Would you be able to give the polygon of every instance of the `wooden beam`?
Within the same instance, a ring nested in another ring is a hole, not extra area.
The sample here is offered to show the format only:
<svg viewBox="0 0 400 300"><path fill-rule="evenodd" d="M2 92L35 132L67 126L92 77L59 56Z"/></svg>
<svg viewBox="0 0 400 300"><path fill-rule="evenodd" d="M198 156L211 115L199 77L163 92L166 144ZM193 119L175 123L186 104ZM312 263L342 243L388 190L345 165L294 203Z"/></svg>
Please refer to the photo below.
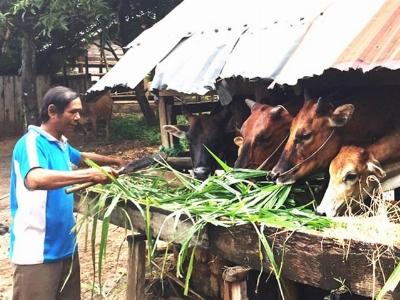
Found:
<svg viewBox="0 0 400 300"><path fill-rule="evenodd" d="M192 161L190 157L169 157L168 156L167 161L174 169L181 170L188 170L192 169L193 165L192 166Z"/></svg>
<svg viewBox="0 0 400 300"><path fill-rule="evenodd" d="M166 218L172 212L169 212L160 208L151 208L151 220L150 218L152 236L155 238L160 231L160 239L167 242L181 243L185 241L185 233L192 228L192 222L185 216L181 216L180 219L175 229L175 218ZM142 216L132 203L128 203L125 208L128 214L134 228L141 232L145 232L145 224ZM125 228L129 228L129 222L127 221L123 212L117 209L110 215L110 222L115 225ZM192 245L198 244L197 245L204 248L208 248L208 239L206 231L200 236L199 241L192 241Z"/></svg>
<svg viewBox="0 0 400 300"><path fill-rule="evenodd" d="M126 296L127 300L140 300L145 299L144 289L145 285L145 266L146 256L145 258L146 246L145 242L147 237L143 234L135 234L127 236L128 246L128 262L127 281L127 285Z"/></svg>
<svg viewBox="0 0 400 300"><path fill-rule="evenodd" d="M182 97L193 96L197 96L197 94L188 94L172 90L160 90L159 92L159 96L171 96ZM211 92L207 92L204 96L211 96L216 95L216 91L209 91Z"/></svg>
<svg viewBox="0 0 400 300"><path fill-rule="evenodd" d="M384 280L383 274L387 279L395 266L395 259L400 257L400 250L395 248L388 252L388 246L372 244L354 240L338 241L318 233L314 234L299 232L289 232L274 228L267 228L264 233L273 247L275 258L278 262L283 261L282 276L291 280L328 290L335 290L341 285L336 279L345 280L346 285L353 293L368 297L372 297L373 291L377 292L383 286ZM258 236L251 226L238 226L227 229L211 226L208 230L210 246L212 252L236 264L248 266L255 269L260 269ZM375 270L371 262L373 252L376 256L380 253L379 262ZM386 299L399 299L399 288ZM270 269L270 264L264 260L263 264L265 269Z"/></svg>
<svg viewBox="0 0 400 300"><path fill-rule="evenodd" d="M207 112L211 111L217 107L218 103L217 101L205 101L201 102L191 102L183 104L181 103L177 103L173 106L173 110L176 115L182 115L183 112L194 113Z"/></svg>
<svg viewBox="0 0 400 300"><path fill-rule="evenodd" d="M351 240L338 240L320 232L293 232L279 228L266 227L264 233L273 249L275 259L278 264L283 261L281 273L283 278L323 289L328 291L335 290L341 286L340 279L353 294L369 297L377 294L397 264L400 258L400 249L392 246L370 243L357 240L358 236ZM202 235L198 246L209 249L212 253L237 265L245 266L257 270L261 270L259 248L259 239L252 226L248 225L236 226L225 228L208 225ZM151 208L151 234L156 237L161 228L160 239L168 242L183 243L186 232L190 230L192 224L185 216L181 216L176 228L174 218L166 218L171 212L159 208ZM124 207L134 227L141 231L145 230L144 219L131 202ZM128 227L128 222L123 218L124 214L115 210L111 215L110 222L119 226ZM393 292L387 295L385 299L400 299L400 286ZM270 270L269 261L263 260L263 270Z"/></svg>

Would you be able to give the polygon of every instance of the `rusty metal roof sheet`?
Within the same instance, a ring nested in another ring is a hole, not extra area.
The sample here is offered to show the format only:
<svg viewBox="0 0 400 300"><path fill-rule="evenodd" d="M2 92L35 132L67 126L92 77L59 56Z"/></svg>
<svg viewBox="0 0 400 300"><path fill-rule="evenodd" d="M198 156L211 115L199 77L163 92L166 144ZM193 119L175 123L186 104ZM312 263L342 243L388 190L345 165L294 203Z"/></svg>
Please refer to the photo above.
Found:
<svg viewBox="0 0 400 300"><path fill-rule="evenodd" d="M271 79L276 83L293 85L301 78L322 74L326 69L333 68L344 70L359 68L366 72L378 66L394 69L400 68L400 0L305 0L301 1L289 0L186 0L167 16L128 45L129 49L121 61L94 86L90 90L100 90L120 84L134 88L141 79L156 65L156 72L152 87L161 90L167 89L181 92L203 94L214 87L216 77L226 78L239 75L244 77Z"/></svg>

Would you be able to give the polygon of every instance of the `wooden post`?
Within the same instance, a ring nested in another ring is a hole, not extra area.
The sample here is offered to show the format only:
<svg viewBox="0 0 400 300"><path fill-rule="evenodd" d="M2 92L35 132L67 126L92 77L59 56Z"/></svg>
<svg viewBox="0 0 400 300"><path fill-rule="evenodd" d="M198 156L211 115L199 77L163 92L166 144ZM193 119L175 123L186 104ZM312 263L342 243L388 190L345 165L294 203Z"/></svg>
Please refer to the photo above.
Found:
<svg viewBox="0 0 400 300"><path fill-rule="evenodd" d="M159 110L160 130L161 134L161 142L162 146L169 148L171 147L171 145L169 135L163 128L163 125L170 125L169 121L172 118L168 115L173 111L169 108L171 101L173 105L173 97L167 96L160 96L159 98L159 102L158 106Z"/></svg>
<svg viewBox="0 0 400 300"><path fill-rule="evenodd" d="M89 74L89 67L88 56L86 53L85 58L85 73L87 77Z"/></svg>
<svg viewBox="0 0 400 300"><path fill-rule="evenodd" d="M140 300L145 299L144 295L145 277L145 255L146 247L145 242L146 238L145 234L135 234L127 236L128 246L128 263L127 286L127 290L126 295L127 300Z"/></svg>
<svg viewBox="0 0 400 300"><path fill-rule="evenodd" d="M281 276L280 280L283 287L284 299L287 300L297 300L298 298L298 287L295 282L282 277ZM282 295L280 298L282 299Z"/></svg>
<svg viewBox="0 0 400 300"><path fill-rule="evenodd" d="M167 116L167 120L168 124L177 124L177 121L176 114L173 108L174 104L174 100L173 97L169 97L169 98L166 105ZM178 142L178 138L172 135L169 135L169 143L171 148L173 148L175 144L179 143Z"/></svg>
<svg viewBox="0 0 400 300"><path fill-rule="evenodd" d="M224 281L224 300L248 300L247 293L247 284L246 280L249 269L239 266L234 266L236 267L229 268L224 271L222 276Z"/></svg>

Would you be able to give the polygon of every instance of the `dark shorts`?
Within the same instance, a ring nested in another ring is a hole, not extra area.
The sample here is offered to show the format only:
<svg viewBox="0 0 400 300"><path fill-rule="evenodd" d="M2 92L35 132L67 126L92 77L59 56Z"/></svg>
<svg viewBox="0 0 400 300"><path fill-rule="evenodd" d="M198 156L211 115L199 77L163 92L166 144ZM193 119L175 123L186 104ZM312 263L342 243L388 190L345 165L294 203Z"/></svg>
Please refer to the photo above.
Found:
<svg viewBox="0 0 400 300"><path fill-rule="evenodd" d="M69 258L55 262L31 265L14 265L13 284L13 300L80 300L80 270L78 253L73 258Z"/></svg>

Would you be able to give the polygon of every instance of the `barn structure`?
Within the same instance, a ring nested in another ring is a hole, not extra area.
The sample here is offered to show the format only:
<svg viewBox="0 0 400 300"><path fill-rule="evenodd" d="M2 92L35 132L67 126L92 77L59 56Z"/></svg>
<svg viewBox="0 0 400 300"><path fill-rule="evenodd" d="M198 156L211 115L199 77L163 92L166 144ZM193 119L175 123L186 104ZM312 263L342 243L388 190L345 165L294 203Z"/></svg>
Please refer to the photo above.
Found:
<svg viewBox="0 0 400 300"><path fill-rule="evenodd" d="M127 46L127 52L115 66L88 91L96 91L121 85L133 88L155 67L155 73L152 83L152 88L159 98L160 125L170 124L175 122L175 96L219 94L226 102L240 88L235 79L242 79L250 85L256 82L259 89L267 90L277 85L291 87L300 94L303 88L334 88L360 86L380 86L399 85L400 49L400 2L396 0L315 0L296 1L234 0L185 0L165 18L144 32ZM372 276L371 265L364 252L374 252L377 248L384 249L392 246L349 239L343 241L297 232L290 234L291 238L286 243L286 232L273 238L278 256L285 252L286 262L282 270L283 277L327 290L334 290L340 286L339 279L355 294L370 297L378 292L400 257L396 246L390 257L383 255L381 270ZM237 264L259 269L258 249L255 235L247 228L235 228L229 231L211 226L208 232L208 247L215 253ZM136 211L131 208L132 220L138 228L145 229ZM171 138L163 132L162 144L169 147L172 143ZM388 299L400 299L399 288L394 288ZM161 212L154 212L154 220L165 218ZM157 220L153 225L158 226L163 221ZM228 81L227 85L218 84L224 80ZM275 232L272 228L270 234Z"/></svg>

